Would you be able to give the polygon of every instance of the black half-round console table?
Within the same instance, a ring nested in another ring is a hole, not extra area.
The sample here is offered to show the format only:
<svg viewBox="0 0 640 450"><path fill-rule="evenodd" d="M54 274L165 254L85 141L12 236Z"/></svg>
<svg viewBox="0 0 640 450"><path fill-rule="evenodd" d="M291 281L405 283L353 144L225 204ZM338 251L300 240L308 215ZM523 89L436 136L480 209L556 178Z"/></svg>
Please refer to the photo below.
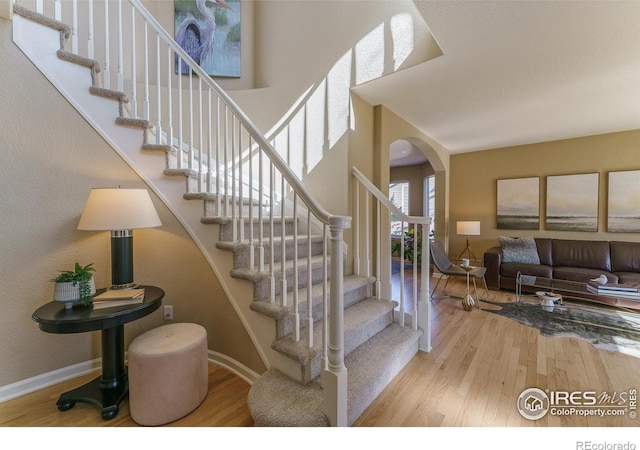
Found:
<svg viewBox="0 0 640 450"><path fill-rule="evenodd" d="M101 330L102 364L102 375L82 386L62 394L57 401L58 409L62 411L70 410L77 402L96 404L101 410L102 418L106 420L114 418L118 414L120 402L128 395L128 379L124 361L124 324L148 315L160 307L164 294L163 290L154 286L137 286L145 289L144 302L95 310L90 306L75 306L66 310L63 303L55 301L50 302L37 309L32 315L32 319L39 324L39 328L45 332L67 334ZM96 293L104 292L103 288Z"/></svg>

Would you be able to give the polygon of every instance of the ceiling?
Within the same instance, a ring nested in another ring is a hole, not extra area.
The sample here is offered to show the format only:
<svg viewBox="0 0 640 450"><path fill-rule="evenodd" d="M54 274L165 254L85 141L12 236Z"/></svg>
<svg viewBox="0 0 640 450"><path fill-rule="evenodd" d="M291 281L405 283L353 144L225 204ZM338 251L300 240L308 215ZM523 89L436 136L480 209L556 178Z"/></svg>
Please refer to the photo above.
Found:
<svg viewBox="0 0 640 450"><path fill-rule="evenodd" d="M540 1L536 0L488 1L425 1L415 0L415 4L442 50L442 56L355 87L356 93L373 105L382 104L449 150L452 154L630 130L640 128L640 1ZM413 159L401 144L392 156L392 165Z"/></svg>

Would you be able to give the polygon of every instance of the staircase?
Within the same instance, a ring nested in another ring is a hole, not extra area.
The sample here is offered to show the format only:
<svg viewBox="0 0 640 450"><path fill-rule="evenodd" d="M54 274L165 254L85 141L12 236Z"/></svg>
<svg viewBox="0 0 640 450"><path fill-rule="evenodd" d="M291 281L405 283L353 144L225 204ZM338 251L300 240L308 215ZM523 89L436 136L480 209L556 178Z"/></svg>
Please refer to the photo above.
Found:
<svg viewBox="0 0 640 450"><path fill-rule="evenodd" d="M167 41L169 67L177 58L193 67L186 88L181 77L167 76L168 96L161 102L160 81L155 102L170 104L168 110L152 118L153 104L146 82L143 100L137 99L135 66L130 81L131 94L125 93L121 73L113 90L97 59L79 55L76 47L67 52L68 41L77 39L76 28L63 23L59 0L55 0L55 18L14 4L14 41L110 144L120 153L185 225L230 293L230 298L269 369L252 384L247 403L257 426L330 426L352 424L419 349L430 350L430 342L418 325L418 303L409 318L402 304L381 296L380 275L361 274L357 263L353 275L345 275L352 263L344 251L343 234L352 218L331 215L317 204L274 149L216 84L182 51L137 0L130 0L132 15L138 14L156 32L160 68L160 40ZM192 102L195 90L208 94L209 106L190 113L183 124L183 90ZM214 133L199 128L196 138L182 131L202 121L214 125ZM389 201L366 182L364 187L386 205ZM405 218L419 224L428 225L428 218ZM73 75L85 78L85 83L69 82ZM117 2L118 16L122 20L122 2ZM176 90L178 105L170 106ZM422 289L428 290L428 280L424 276ZM164 126L160 118L169 116Z"/></svg>

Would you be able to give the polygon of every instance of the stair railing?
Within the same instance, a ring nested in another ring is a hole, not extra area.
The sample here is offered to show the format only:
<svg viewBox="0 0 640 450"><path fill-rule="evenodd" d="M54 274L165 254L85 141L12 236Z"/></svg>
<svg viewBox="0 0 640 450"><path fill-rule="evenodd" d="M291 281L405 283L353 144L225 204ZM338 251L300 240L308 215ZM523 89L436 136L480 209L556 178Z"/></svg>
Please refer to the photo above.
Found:
<svg viewBox="0 0 640 450"><path fill-rule="evenodd" d="M396 205L355 167L351 170L354 177L354 273L375 278L374 296L378 298L398 300L399 304L399 325L406 326L407 297L411 300L410 325L413 330L422 329L423 333L419 343L419 349L428 353L431 349L431 304L429 284L430 259L429 240L431 217L409 216L400 211ZM399 251L399 270L397 284L399 292L396 299L392 291L392 262L391 215L401 222L401 228ZM411 264L410 272L412 295L407 295L405 291L406 267L407 263ZM385 255L389 258L388 270L381 270ZM383 227L383 220L389 221L389 228ZM405 255L407 248L412 256L408 260ZM373 229L375 236L370 235Z"/></svg>
<svg viewBox="0 0 640 450"><path fill-rule="evenodd" d="M168 175L187 175L187 192L213 202L214 206L209 214L227 218L233 225L233 241L250 245L250 269L269 274L269 301L284 307L293 306L295 321L295 338L312 348L314 320L310 288L308 299L297 299L297 288L291 301L286 296L290 290L285 247L285 216L293 212L293 225L296 230L307 234L309 255L305 268L296 257L301 240L297 232L293 237L294 257L290 258L295 287L312 286L311 246L312 222L322 223L323 251L322 264L323 281L322 336L324 410L332 426L347 425L347 371L344 365L344 271L343 262L344 230L351 226L351 217L331 214L322 207L291 170L273 146L229 96L174 40L138 0L65 0L35 0L35 11L71 25L71 52L99 62L101 70L96 87L126 93L129 102L121 110L121 116L140 120L146 130L143 150L166 150L170 168L165 171ZM280 223L282 248L276 248L274 231L276 223ZM275 251L281 252L280 266L274 262ZM190 67L186 74L178 74L183 63ZM306 219L297 221L302 209L306 209ZM13 1L31 6L33 1ZM257 231L252 225L244 227L257 221Z"/></svg>

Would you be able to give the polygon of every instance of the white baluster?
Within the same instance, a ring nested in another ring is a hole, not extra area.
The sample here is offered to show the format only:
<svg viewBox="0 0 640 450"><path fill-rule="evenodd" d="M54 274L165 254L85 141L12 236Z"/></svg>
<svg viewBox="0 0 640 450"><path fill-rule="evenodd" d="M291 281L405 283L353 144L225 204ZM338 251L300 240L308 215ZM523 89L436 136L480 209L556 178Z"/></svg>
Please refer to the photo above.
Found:
<svg viewBox="0 0 640 450"><path fill-rule="evenodd" d="M275 255L274 236L274 192L275 188L274 183L274 169L273 164L270 160L269 173L270 171L269 194L269 240L270 262L270 303L275 303L275 277L274 268L275 264L274 259Z"/></svg>
<svg viewBox="0 0 640 450"><path fill-rule="evenodd" d="M311 251L311 242L309 239L307 246L308 255L307 258L307 279L306 283L307 293L307 344L308 348L313 348L314 343L313 334L313 328L314 324L313 319L313 308L312 285ZM311 237L311 212L308 208L307 219L307 235Z"/></svg>
<svg viewBox="0 0 640 450"><path fill-rule="evenodd" d="M253 169L253 161L252 142L251 135L249 135L249 141L248 145L249 151L249 173L248 177L249 187L248 186L249 194L249 255L250 259L249 264L249 270L255 270L255 258L254 235L254 207L253 176L254 178Z"/></svg>
<svg viewBox="0 0 640 450"><path fill-rule="evenodd" d="M405 267L405 246L404 221L401 221L401 239L400 270L400 326L404 326L404 295Z"/></svg>
<svg viewBox="0 0 640 450"><path fill-rule="evenodd" d="M143 90L144 94L143 101L143 117L145 120L149 120L150 114L149 86L149 55L148 32L148 25L145 20L144 27L144 71L143 75L144 77L144 83Z"/></svg>
<svg viewBox="0 0 640 450"><path fill-rule="evenodd" d="M235 243L238 239L238 208L237 189L236 185L237 181L236 170L236 121L235 116L232 115L231 122L231 173L231 190L232 224L232 238Z"/></svg>
<svg viewBox="0 0 640 450"><path fill-rule="evenodd" d="M87 55L89 59L94 59L95 52L94 25L94 15L93 6L94 0L89 0L88 5L88 25L87 48Z"/></svg>
<svg viewBox="0 0 640 450"><path fill-rule="evenodd" d="M371 275L371 269L370 250L371 246L370 239L370 228L371 230L370 221L370 195L366 192L365 199L365 223L364 227L365 233L365 262L365 276L370 277Z"/></svg>
<svg viewBox="0 0 640 450"><path fill-rule="evenodd" d="M124 58L123 45L122 16L122 0L118 0L118 60L117 83L117 90L123 93L124 89L123 85L124 73ZM158 62L159 60L159 54L158 56Z"/></svg>
<svg viewBox="0 0 640 450"><path fill-rule="evenodd" d="M193 170L194 168L194 150L193 143L194 139L193 134L194 119L193 116L193 71L189 70L188 77L188 99L189 101L188 118L187 120L189 128L188 157L188 169Z"/></svg>
<svg viewBox="0 0 640 450"><path fill-rule="evenodd" d="M215 173L216 181L216 214L220 216L221 210L221 186L220 179L221 143L221 139L220 122L221 118L220 109L220 98L216 96L216 131L215 129L216 137L216 163L215 165L216 169Z"/></svg>
<svg viewBox="0 0 640 450"><path fill-rule="evenodd" d="M413 229L413 284L412 307L412 329L415 330L417 329L417 316L414 312L417 310L418 288L418 280L419 276L418 271L418 235L419 231L417 222L415 223Z"/></svg>
<svg viewBox="0 0 640 450"><path fill-rule="evenodd" d="M381 255L381 212L382 206L379 200L376 203L377 206L376 211L376 233L377 235L375 240L376 242L376 255ZM381 257L376 257L376 269L375 294L375 298L381 299Z"/></svg>
<svg viewBox="0 0 640 450"><path fill-rule="evenodd" d="M243 210L244 208L243 169L243 156L242 135L243 127L239 122L238 131L238 152L239 156L238 161L238 184L239 188L238 197L239 219L239 241L244 243L245 239L245 223Z"/></svg>
<svg viewBox="0 0 640 450"><path fill-rule="evenodd" d="M281 304L283 307L287 306L288 299L287 298L287 289L288 291L286 273L286 242L285 209L285 181L283 176L281 176L281 200L280 204L281 218Z"/></svg>
<svg viewBox="0 0 640 450"><path fill-rule="evenodd" d="M173 110L172 112L173 104L172 79L173 75L173 65L172 50L169 45L167 48L167 111L166 140L166 144L172 147L173 145ZM180 152L178 151L176 156L180 157Z"/></svg>
<svg viewBox="0 0 640 450"><path fill-rule="evenodd" d="M199 139L198 158L198 192L205 192L204 186L205 180L203 177L205 176L205 164L204 141L203 118L204 111L203 110L202 78L198 78L198 134Z"/></svg>
<svg viewBox="0 0 640 450"><path fill-rule="evenodd" d="M360 275L360 208L360 184L354 176L355 205L355 213L354 236L354 275Z"/></svg>
<svg viewBox="0 0 640 450"><path fill-rule="evenodd" d="M258 192L259 204L259 217L258 221L259 231L259 249L258 258L259 268L259 272L264 272L264 236L263 219L264 221L263 212L263 206L264 202L263 197L263 163L262 159L263 157L262 152L263 152L261 147L258 148L259 178Z"/></svg>
<svg viewBox="0 0 640 450"><path fill-rule="evenodd" d="M72 47L72 53L78 54L78 9L77 0L73 0L72 5L72 35L71 39ZM61 20L61 13L60 4L56 2L55 7L55 13L54 13L56 20Z"/></svg>
<svg viewBox="0 0 640 450"><path fill-rule="evenodd" d="M322 253L322 333L322 370L327 370L329 363L328 359L329 335L329 327L330 323L329 314L330 309L329 300L327 263L328 264L327 256L328 234L327 225L323 223L322 234L323 238ZM340 255L342 255L342 251L340 249Z"/></svg>
<svg viewBox="0 0 640 450"><path fill-rule="evenodd" d="M131 112L130 110L131 117L136 118L138 117L137 112L137 72L136 49L136 27L135 23L136 15L134 8L132 4L131 11L131 43L130 47L131 57L131 93L130 104Z"/></svg>
<svg viewBox="0 0 640 450"><path fill-rule="evenodd" d="M157 61L156 68L156 80L157 84L156 91L156 113L157 117L155 134L156 132L156 144L161 144L162 134L162 106L161 83L161 64L160 35L156 33L156 57Z"/></svg>
<svg viewBox="0 0 640 450"><path fill-rule="evenodd" d="M183 78L180 72L177 77L178 81L177 92L177 97L178 105L177 109L178 113L178 133L177 146L178 146L176 154L177 156L177 168L179 169L183 168L183 145L184 141L183 136L183 93L182 82ZM180 68L182 67L183 61L179 55L177 59L178 67Z"/></svg>
<svg viewBox="0 0 640 450"><path fill-rule="evenodd" d="M227 218L229 215L229 182L229 167L228 144L228 113L226 103L224 106L224 120L223 124L224 140L223 144L224 146L224 187L225 203L224 214Z"/></svg>
<svg viewBox="0 0 640 450"><path fill-rule="evenodd" d="M297 196L295 192L293 192L293 241L294 239L293 248L293 261L294 265L293 270L294 277L293 284L293 294L294 316L294 340L299 343L300 339L300 326L299 303L299 278L298 243L297 210ZM308 236L309 243L311 240L311 236Z"/></svg>
<svg viewBox="0 0 640 450"><path fill-rule="evenodd" d="M208 108L207 133L207 183L206 192L211 193L213 189L213 168L212 164L213 156L213 148L212 130L211 125L213 120L212 113L212 92L211 88L208 88L207 93L208 94L207 101Z"/></svg>
<svg viewBox="0 0 640 450"><path fill-rule="evenodd" d="M104 0L104 52L103 75L103 87L106 89L110 89L110 49L109 26L109 4L108 0ZM146 28L146 21L145 26Z"/></svg>

